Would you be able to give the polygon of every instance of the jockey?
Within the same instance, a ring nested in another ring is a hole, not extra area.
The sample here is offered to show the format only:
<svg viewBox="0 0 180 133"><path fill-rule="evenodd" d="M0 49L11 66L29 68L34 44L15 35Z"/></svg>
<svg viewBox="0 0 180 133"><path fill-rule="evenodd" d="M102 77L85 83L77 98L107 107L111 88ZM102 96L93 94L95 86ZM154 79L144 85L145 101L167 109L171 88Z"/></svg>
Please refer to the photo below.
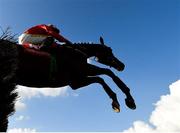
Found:
<svg viewBox="0 0 180 133"><path fill-rule="evenodd" d="M59 41L60 42L67 44L72 44L71 42L62 36L60 34L60 30L53 25L51 24L46 25L44 24L40 24L42 25L37 25L33 27L32 27L27 30L21 35L20 34L18 41L20 42L18 43L24 46L22 47L29 48L40 49L41 47L46 46L50 46L57 45L57 43L55 43L55 39Z"/></svg>

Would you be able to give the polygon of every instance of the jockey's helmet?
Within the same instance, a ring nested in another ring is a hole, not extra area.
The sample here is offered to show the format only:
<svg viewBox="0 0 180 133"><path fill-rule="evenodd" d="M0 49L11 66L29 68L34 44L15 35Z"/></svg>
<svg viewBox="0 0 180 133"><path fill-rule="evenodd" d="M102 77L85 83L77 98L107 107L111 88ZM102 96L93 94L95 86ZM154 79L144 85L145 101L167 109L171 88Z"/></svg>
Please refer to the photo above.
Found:
<svg viewBox="0 0 180 133"><path fill-rule="evenodd" d="M60 31L56 26L52 24L48 24L48 26L52 28L56 33L60 33Z"/></svg>

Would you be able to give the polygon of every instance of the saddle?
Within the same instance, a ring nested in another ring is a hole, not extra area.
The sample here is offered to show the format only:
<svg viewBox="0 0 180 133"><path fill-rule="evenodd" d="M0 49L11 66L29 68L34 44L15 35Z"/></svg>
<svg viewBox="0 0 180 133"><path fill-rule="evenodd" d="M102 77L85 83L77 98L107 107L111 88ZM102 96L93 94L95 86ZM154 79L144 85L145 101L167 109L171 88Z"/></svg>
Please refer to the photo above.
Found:
<svg viewBox="0 0 180 133"><path fill-rule="evenodd" d="M31 48L25 48L24 47L23 52L26 53L27 57L31 57L30 56L34 58L38 58L39 60L44 60L44 62L48 62L48 66L47 67L49 67L49 78L51 81L55 79L57 71L58 66L57 68L56 54L51 50L44 49L40 50L35 49ZM43 61L42 62L44 65L47 65L47 63L43 63ZM45 67L47 66L43 66ZM27 59L28 61L28 58Z"/></svg>

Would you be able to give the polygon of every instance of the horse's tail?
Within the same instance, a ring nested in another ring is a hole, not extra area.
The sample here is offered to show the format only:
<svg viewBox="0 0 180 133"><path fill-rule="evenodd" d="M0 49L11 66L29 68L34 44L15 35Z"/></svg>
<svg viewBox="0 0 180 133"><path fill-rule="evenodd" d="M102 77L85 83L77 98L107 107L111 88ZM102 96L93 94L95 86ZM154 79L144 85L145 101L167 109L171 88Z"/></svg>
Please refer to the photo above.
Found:
<svg viewBox="0 0 180 133"><path fill-rule="evenodd" d="M14 107L16 98L17 98L17 92L15 92L16 81L16 77L17 59L17 49L15 43L13 43L7 40L1 39L0 40L0 132L6 132L8 125L8 117L14 113L15 109Z"/></svg>

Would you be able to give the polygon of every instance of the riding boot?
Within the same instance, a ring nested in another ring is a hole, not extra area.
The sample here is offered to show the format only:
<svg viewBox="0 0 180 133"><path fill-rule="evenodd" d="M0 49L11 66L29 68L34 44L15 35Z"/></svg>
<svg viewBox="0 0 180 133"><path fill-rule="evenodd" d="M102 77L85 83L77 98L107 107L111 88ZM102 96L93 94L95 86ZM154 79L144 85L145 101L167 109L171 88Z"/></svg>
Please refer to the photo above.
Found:
<svg viewBox="0 0 180 133"><path fill-rule="evenodd" d="M42 47L40 49L43 51L49 51L49 49L55 41L53 37L47 37L47 38L43 40L42 45L41 43Z"/></svg>
<svg viewBox="0 0 180 133"><path fill-rule="evenodd" d="M55 41L53 37L48 37L45 39L44 40L42 43L43 46L47 46L47 47L51 46L54 42Z"/></svg>

